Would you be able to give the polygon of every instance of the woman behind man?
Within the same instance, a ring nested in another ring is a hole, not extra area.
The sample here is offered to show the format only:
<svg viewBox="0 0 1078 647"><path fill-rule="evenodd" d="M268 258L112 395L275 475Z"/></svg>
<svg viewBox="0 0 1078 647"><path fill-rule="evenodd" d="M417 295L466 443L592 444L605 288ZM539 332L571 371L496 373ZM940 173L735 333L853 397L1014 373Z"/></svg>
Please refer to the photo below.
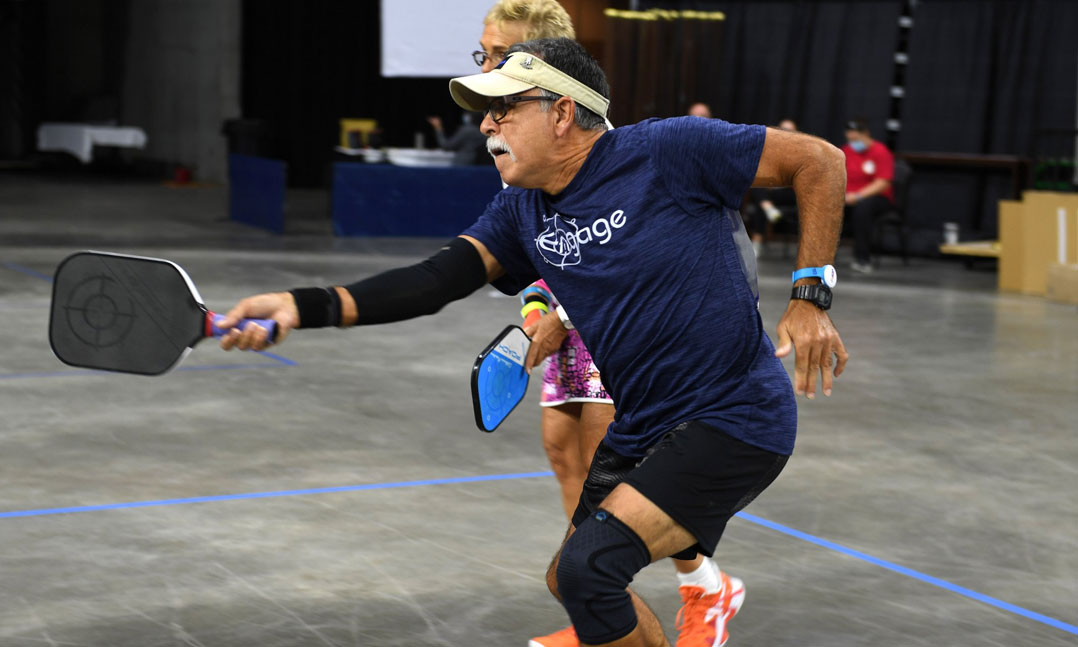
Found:
<svg viewBox="0 0 1078 647"><path fill-rule="evenodd" d="M594 454L614 416L614 404L607 394L591 357L564 310L557 312L555 297L541 281L524 291L524 297L543 289L548 296L547 313L525 329L529 336L554 340L561 345L540 350L540 358L552 351L543 379L541 424L544 448L560 485L565 514L571 520ZM741 581L723 574L713 561L698 555L692 560L674 560L683 606L678 615L678 647L709 647L725 644L727 638L726 623L737 612L745 593ZM500 0L488 11L479 43L481 48L473 53L474 61L487 73L501 61L509 47L516 43L539 38L564 37L576 39L571 19L557 0ZM580 644L571 626L552 634L531 639L528 647L576 647Z"/></svg>

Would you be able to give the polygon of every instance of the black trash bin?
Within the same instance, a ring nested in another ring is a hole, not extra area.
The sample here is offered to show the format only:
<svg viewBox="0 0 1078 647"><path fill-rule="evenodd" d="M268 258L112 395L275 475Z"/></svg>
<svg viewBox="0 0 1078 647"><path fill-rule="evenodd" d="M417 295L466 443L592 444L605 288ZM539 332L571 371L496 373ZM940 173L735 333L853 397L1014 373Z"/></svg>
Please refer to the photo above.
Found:
<svg viewBox="0 0 1078 647"><path fill-rule="evenodd" d="M271 130L268 121L253 119L229 119L224 122L221 133L228 138L228 152L261 157L275 157Z"/></svg>

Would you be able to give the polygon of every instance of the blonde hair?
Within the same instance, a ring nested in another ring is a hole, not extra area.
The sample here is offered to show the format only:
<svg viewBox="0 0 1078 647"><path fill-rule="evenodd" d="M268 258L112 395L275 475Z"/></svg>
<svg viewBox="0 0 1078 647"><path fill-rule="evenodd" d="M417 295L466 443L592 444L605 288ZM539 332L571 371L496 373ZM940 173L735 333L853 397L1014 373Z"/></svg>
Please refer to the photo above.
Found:
<svg viewBox="0 0 1078 647"><path fill-rule="evenodd" d="M557 0L499 0L489 11L483 22L485 26L494 23L519 22L525 25L524 40L530 40L541 38L565 37L575 39L575 32L569 15Z"/></svg>

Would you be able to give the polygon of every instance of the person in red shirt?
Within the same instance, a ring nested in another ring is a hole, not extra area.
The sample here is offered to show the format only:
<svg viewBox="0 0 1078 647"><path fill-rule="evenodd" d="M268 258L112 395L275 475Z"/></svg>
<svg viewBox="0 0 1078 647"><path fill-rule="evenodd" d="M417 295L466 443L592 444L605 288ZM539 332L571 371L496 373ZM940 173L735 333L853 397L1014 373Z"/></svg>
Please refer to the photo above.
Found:
<svg viewBox="0 0 1078 647"><path fill-rule="evenodd" d="M872 270L870 256L871 236L875 218L892 207L894 202L892 182L894 175L894 156L886 146L872 138L867 124L864 120L857 119L847 122L845 134L848 143L841 148L846 157L847 183L845 201L846 218L854 233L854 260L850 267L855 271L869 274Z"/></svg>

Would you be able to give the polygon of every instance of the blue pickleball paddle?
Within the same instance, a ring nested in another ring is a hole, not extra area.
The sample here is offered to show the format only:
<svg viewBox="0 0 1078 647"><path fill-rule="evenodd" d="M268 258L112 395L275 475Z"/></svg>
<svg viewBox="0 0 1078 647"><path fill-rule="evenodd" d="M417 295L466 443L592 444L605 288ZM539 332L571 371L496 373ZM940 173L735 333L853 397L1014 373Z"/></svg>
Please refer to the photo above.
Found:
<svg viewBox="0 0 1078 647"><path fill-rule="evenodd" d="M493 432L525 396L530 376L524 370L524 361L531 343L530 339L519 326L509 325L478 355L473 366L471 380L474 412L477 426L487 432Z"/></svg>

